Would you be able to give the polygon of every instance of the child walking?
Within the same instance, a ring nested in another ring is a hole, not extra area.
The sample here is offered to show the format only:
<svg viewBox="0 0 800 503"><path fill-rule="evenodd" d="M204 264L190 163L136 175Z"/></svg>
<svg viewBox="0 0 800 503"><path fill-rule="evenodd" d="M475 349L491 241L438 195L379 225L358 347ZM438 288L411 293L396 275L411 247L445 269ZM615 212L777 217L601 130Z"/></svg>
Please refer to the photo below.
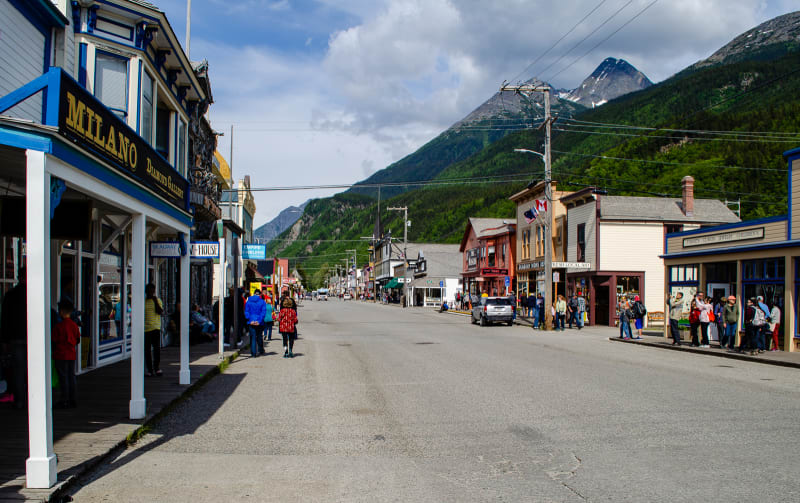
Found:
<svg viewBox="0 0 800 503"><path fill-rule="evenodd" d="M60 401L55 404L54 408L76 408L76 377L75 373L76 347L80 341L80 335L79 326L70 318L74 308L73 303L67 299L62 299L58 305L59 314L62 319L53 327L52 342L53 357L61 388Z"/></svg>

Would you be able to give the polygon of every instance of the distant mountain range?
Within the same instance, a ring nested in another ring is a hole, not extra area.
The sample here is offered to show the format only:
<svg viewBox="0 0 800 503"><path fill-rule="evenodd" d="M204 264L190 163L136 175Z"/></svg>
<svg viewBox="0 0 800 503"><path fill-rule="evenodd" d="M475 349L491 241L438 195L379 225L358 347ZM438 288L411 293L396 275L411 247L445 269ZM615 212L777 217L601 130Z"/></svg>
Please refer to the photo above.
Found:
<svg viewBox="0 0 800 503"><path fill-rule="evenodd" d="M602 62L589 77L584 80L579 86L561 97L589 108L600 106L611 100L629 93L647 88L652 85L651 81L641 72L624 60L609 57Z"/></svg>
<svg viewBox="0 0 800 503"><path fill-rule="evenodd" d="M308 205L309 201L307 201L298 206L291 206L283 210L273 219L255 230L253 234L257 241L263 244L268 243L273 239L292 226L296 221L300 219L306 206Z"/></svg>

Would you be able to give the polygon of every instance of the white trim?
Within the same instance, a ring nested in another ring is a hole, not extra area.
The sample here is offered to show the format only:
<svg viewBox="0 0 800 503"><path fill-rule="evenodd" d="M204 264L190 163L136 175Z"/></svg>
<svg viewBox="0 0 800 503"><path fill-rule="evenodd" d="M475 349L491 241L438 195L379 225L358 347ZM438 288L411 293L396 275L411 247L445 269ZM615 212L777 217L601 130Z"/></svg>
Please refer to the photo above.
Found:
<svg viewBox="0 0 800 503"><path fill-rule="evenodd" d="M132 241L132 275L131 279L132 289L132 336L131 365L131 395L129 411L131 419L143 419L146 414L146 401L144 394L144 322L146 271L146 216L142 214L135 214L131 225Z"/></svg>
<svg viewBox="0 0 800 503"><path fill-rule="evenodd" d="M189 361L189 329L188 325L189 315L190 283L190 254L186 253L180 260L180 298L182 301L180 304L180 336L180 362L179 385L190 385L191 379ZM186 239L189 238L187 233Z"/></svg>

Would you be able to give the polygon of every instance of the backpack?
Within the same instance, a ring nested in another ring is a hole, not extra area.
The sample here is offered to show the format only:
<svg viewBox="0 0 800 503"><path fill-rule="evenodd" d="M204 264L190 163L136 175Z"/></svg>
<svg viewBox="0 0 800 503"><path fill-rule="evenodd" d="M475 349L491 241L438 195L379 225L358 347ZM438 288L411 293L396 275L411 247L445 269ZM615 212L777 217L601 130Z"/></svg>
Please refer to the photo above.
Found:
<svg viewBox="0 0 800 503"><path fill-rule="evenodd" d="M638 301L634 303L633 308L632 310L635 318L642 318L646 315L647 311L645 307L642 302Z"/></svg>
<svg viewBox="0 0 800 503"><path fill-rule="evenodd" d="M766 315L761 308L756 306L755 311L754 317L752 323L755 326L763 326L767 324L767 320Z"/></svg>

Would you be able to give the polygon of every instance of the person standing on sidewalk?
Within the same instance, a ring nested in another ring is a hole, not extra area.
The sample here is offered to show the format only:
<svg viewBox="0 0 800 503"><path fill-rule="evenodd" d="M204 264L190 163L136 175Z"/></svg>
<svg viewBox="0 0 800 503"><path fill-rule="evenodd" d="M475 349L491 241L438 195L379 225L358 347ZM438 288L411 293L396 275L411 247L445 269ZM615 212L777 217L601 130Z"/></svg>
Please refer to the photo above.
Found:
<svg viewBox="0 0 800 503"><path fill-rule="evenodd" d="M583 328L584 323L584 319L586 311L586 299L582 296L578 296L580 297L576 297L577 307L577 325L579 330Z"/></svg>
<svg viewBox="0 0 800 503"><path fill-rule="evenodd" d="M76 347L80 342L80 331L78 326L71 318L74 306L71 300L64 298L58 303L58 309L61 320L54 326L52 336L52 353L61 389L59 402L54 404L54 408L76 408L76 385L75 364L77 356Z"/></svg>
<svg viewBox="0 0 800 503"><path fill-rule="evenodd" d="M751 298L746 300L746 306L744 316L745 336L742 340L738 350L738 352L748 352L751 354L757 354L755 339L755 332L757 328L754 324L756 309L754 299Z"/></svg>
<svg viewBox="0 0 800 503"><path fill-rule="evenodd" d="M270 298L266 303L266 308L264 320L264 329L267 333L265 341L271 341L272 332L274 324L274 321L277 316L277 314Z"/></svg>
<svg viewBox="0 0 800 503"><path fill-rule="evenodd" d="M619 321L620 331L620 338L625 339L631 339L632 337L630 322L632 317L631 304L627 296L622 296L618 302Z"/></svg>
<svg viewBox="0 0 800 503"><path fill-rule="evenodd" d="M674 298L668 298L670 331L673 339L673 345L677 346L681 346L681 339L679 325L679 320L681 319L683 312L683 293L678 291Z"/></svg>
<svg viewBox="0 0 800 503"><path fill-rule="evenodd" d="M250 338L250 347L251 357L255 357L265 354L262 337L263 329L263 323L267 309L265 301L261 298L259 290L255 290L253 295L248 298L245 305L244 314L247 321Z"/></svg>
<svg viewBox="0 0 800 503"><path fill-rule="evenodd" d="M777 304L774 304L770 312L770 320L769 327L772 337L772 346L770 351L779 351L779 345L778 334L780 329L781 319L781 311Z"/></svg>
<svg viewBox="0 0 800 503"><path fill-rule="evenodd" d="M558 299L555 305L556 315L558 322L558 327L561 331L565 331L565 320L567 313L567 304L565 299L563 295L558 295Z"/></svg>
<svg viewBox="0 0 800 503"><path fill-rule="evenodd" d="M149 377L155 375L160 377L163 373L160 368L161 319L163 312L163 307L161 301L156 295L156 288L154 284L150 283L146 285L146 293L144 318L145 360L146 370L145 375Z"/></svg>
<svg viewBox="0 0 800 503"><path fill-rule="evenodd" d="M279 330L281 334L284 346L284 358L293 358L293 346L296 335L296 326L298 319L296 309L296 305L291 297L288 296L288 292L284 291L283 295L280 302L279 323Z"/></svg>
<svg viewBox="0 0 800 503"><path fill-rule="evenodd" d="M708 328L710 323L710 317L709 315L712 311L713 307L710 303L706 303L703 292L698 292L695 299L696 305L700 315L698 316L701 333L701 339L700 348L709 348Z"/></svg>
<svg viewBox="0 0 800 503"><path fill-rule="evenodd" d="M634 316L634 323L637 330L637 335L633 340L642 340L642 333L644 322L644 318L646 315L647 311L644 305L640 300L640 296L636 295L634 298L634 302L631 308Z"/></svg>
<svg viewBox="0 0 800 503"><path fill-rule="evenodd" d="M690 324L691 344L689 344L693 347L699 347L700 345L698 337L698 331L700 326L699 317L700 311L697 306L696 299L692 299L690 306L690 311L688 320Z"/></svg>
<svg viewBox="0 0 800 503"><path fill-rule="evenodd" d="M567 303L567 307L569 319L569 328L573 330L573 323L577 325L577 308L578 310L577 301L577 296L573 295Z"/></svg>
<svg viewBox="0 0 800 503"><path fill-rule="evenodd" d="M722 317L724 333L720 340L721 347L723 347L727 344L728 349L734 349L735 345L739 319L739 308L736 302L736 297L732 295L727 298L727 301L724 307Z"/></svg>

